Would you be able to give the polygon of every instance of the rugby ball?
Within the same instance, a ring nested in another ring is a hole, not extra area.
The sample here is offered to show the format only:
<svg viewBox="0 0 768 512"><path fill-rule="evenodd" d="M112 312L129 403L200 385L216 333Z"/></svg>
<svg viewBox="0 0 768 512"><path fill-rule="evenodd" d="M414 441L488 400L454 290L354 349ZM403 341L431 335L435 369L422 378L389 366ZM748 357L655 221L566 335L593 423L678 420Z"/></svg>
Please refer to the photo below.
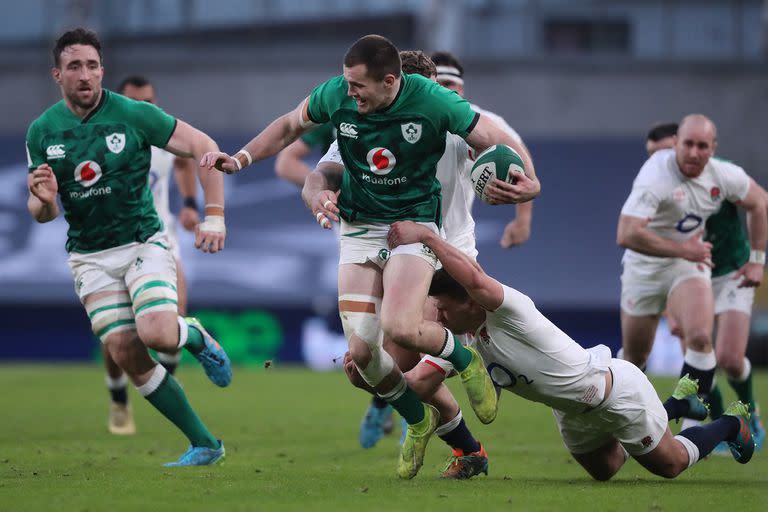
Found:
<svg viewBox="0 0 768 512"><path fill-rule="evenodd" d="M498 144L490 147L478 155L471 170L471 180L473 189L477 197L487 203L491 202L486 193L487 186L492 182L493 178L497 178L508 183L514 184L517 180L518 173L524 174L524 164L519 154L508 145Z"/></svg>

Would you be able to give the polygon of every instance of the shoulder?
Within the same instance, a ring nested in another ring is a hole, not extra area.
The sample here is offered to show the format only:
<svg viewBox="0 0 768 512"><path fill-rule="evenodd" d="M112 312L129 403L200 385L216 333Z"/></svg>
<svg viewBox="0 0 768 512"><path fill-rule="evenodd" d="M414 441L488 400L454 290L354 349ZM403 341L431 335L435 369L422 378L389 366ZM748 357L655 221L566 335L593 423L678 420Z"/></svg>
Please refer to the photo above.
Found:
<svg viewBox="0 0 768 512"><path fill-rule="evenodd" d="M63 115L62 108L66 109L63 99L59 101L47 109L31 122L28 129L28 136L31 134L38 134L42 132L59 118Z"/></svg>
<svg viewBox="0 0 768 512"><path fill-rule="evenodd" d="M746 171L740 166L733 162L729 160L718 157L712 157L708 163L716 173L720 174L737 173L745 173Z"/></svg>
<svg viewBox="0 0 768 512"><path fill-rule="evenodd" d="M671 179L673 175L671 166L676 165L674 159L674 150L668 149L666 150L660 150L651 155L641 168L633 184L634 187L655 187L667 185L671 185L675 181Z"/></svg>
<svg viewBox="0 0 768 512"><path fill-rule="evenodd" d="M495 113L482 108L475 104L470 103L472 110L488 118L496 124L500 128L508 134L519 143L523 141L520 136L506 121L503 117Z"/></svg>

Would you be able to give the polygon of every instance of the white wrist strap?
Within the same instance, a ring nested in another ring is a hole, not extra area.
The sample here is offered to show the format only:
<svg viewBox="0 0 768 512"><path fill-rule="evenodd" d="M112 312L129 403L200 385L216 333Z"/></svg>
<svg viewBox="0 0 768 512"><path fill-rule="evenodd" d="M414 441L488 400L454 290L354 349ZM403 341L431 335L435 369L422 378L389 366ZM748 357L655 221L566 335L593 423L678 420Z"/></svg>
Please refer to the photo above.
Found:
<svg viewBox="0 0 768 512"><path fill-rule="evenodd" d="M750 252L749 263L755 263L765 265L766 261L766 255L765 251L757 250L751 250Z"/></svg>
<svg viewBox="0 0 768 512"><path fill-rule="evenodd" d="M253 159L251 155L247 150L243 148L244 149L239 150L236 154L242 154L246 157L247 161L247 165L251 165L253 163Z"/></svg>

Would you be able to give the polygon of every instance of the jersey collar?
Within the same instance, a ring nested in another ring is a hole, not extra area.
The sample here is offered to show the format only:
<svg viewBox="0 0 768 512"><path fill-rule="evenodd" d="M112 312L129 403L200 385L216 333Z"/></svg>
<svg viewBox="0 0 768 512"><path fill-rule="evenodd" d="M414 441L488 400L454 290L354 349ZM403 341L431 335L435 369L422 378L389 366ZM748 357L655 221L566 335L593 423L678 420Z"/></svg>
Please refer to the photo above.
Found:
<svg viewBox="0 0 768 512"><path fill-rule="evenodd" d="M102 93L99 101L96 107L90 112L81 120L81 124L85 124L97 114L102 108L106 101L106 99L109 93L107 89L102 88Z"/></svg>
<svg viewBox="0 0 768 512"><path fill-rule="evenodd" d="M391 103L384 108L376 112L378 113L384 113L389 111L398 101L400 97L405 86L406 79L407 75L405 73L401 73L401 79L400 86L398 90L397 94Z"/></svg>

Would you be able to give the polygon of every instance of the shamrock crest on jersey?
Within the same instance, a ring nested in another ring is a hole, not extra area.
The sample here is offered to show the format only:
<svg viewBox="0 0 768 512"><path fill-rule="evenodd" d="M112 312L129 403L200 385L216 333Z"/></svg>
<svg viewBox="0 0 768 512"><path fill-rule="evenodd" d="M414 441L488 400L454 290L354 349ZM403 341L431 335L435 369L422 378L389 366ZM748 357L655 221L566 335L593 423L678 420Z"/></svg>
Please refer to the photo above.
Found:
<svg viewBox="0 0 768 512"><path fill-rule="evenodd" d="M414 144L420 140L422 132L422 127L421 123L408 122L408 123L401 124L401 129L403 136L408 143Z"/></svg>
<svg viewBox="0 0 768 512"><path fill-rule="evenodd" d="M118 154L124 150L125 146L125 133L113 133L105 137L108 149L113 153Z"/></svg>

